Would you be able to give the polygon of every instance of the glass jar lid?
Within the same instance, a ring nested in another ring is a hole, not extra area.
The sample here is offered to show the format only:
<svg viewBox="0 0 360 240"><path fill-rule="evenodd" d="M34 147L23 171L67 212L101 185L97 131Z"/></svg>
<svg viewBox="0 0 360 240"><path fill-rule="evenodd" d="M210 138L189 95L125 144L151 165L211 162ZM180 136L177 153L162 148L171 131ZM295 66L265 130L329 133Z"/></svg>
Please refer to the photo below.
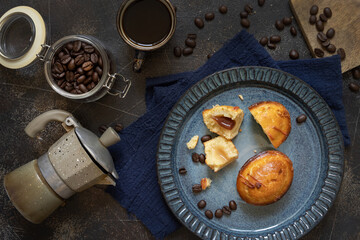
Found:
<svg viewBox="0 0 360 240"><path fill-rule="evenodd" d="M4 14L0 19L0 64L8 68L17 69L27 66L37 59L37 56L43 49L42 45L46 42L46 29L45 24L40 14L35 9L24 6L20 6L11 9Z"/></svg>

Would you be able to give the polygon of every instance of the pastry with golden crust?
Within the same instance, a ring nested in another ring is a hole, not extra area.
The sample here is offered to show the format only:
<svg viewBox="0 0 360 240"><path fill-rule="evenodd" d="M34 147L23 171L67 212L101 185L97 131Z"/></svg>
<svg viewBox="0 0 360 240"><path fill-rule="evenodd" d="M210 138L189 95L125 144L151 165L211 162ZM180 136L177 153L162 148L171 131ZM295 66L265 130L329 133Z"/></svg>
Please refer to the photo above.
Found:
<svg viewBox="0 0 360 240"><path fill-rule="evenodd" d="M247 203L255 205L267 205L277 201L287 192L291 185L293 177L293 165L291 160L283 153L274 150L270 150L259 153L251 158L243 165L238 174L237 181L237 190L241 198Z"/></svg>
<svg viewBox="0 0 360 240"><path fill-rule="evenodd" d="M202 113L204 122L208 129L213 132L230 140L234 138L238 133L244 116L244 112L240 108L236 106L226 106L224 105L222 106L217 105L212 108L204 110Z"/></svg>
<svg viewBox="0 0 360 240"><path fill-rule="evenodd" d="M268 138L275 148L277 148L286 140L290 133L291 129L291 122L290 115L287 109L281 104L277 102L271 101L263 101L252 105L248 108L251 113L256 121L260 124L264 132Z"/></svg>

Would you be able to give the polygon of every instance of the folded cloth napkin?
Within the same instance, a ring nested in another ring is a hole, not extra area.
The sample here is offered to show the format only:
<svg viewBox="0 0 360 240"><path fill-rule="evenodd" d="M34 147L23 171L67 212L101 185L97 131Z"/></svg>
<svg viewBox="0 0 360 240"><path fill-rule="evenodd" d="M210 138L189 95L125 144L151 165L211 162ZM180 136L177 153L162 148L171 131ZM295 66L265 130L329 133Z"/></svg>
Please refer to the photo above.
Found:
<svg viewBox="0 0 360 240"><path fill-rule="evenodd" d="M273 60L263 47L259 45L255 38L245 31L241 31L201 67L194 71L156 78L148 79L146 93L147 112L120 134L122 140L110 149L119 177L116 187L109 189L112 194L128 212L135 214L137 218L141 220L156 238L163 238L179 227L179 223L168 208L163 198L158 182L156 167L156 155L159 136L166 118L172 107L187 89L200 80L213 73L224 69L239 66L263 66L275 68L288 72L304 80L320 93L335 114L343 134L345 146L350 142L346 126L344 110L342 99L342 77L339 56L318 59L282 61L278 62Z"/></svg>

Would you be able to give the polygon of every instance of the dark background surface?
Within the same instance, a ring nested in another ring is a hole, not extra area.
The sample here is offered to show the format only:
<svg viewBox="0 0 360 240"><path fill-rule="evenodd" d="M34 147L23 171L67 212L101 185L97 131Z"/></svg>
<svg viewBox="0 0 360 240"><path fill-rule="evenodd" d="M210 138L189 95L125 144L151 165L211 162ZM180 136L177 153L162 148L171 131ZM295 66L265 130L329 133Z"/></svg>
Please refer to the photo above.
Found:
<svg viewBox="0 0 360 240"><path fill-rule="evenodd" d="M228 40L241 30L239 14L246 3L251 3L256 13L250 17L251 25L248 31L258 38L278 34L283 38L276 50L268 50L276 60L289 60L288 53L293 48L298 50L302 59L311 57L297 24L292 22L298 31L298 37L291 37L288 27L281 32L277 31L273 24L277 19L292 15L287 1L278 0L268 1L260 8L254 0L243 1L175 0L171 2L177 7L177 24L176 31L171 41L164 47L150 54L147 58L142 73L138 74L132 72L131 68L134 51L123 42L116 29L116 13L122 1L79 0L75 1L66 0L56 1L35 0L33 1L1 1L0 8L1 15L11 8L20 5L27 5L36 9L43 17L47 25L50 44L67 35L80 34L92 35L99 39L113 55L113 59L119 72L132 80L132 86L126 99L107 96L96 102L90 103L77 103L64 98L53 91L46 81L43 71L43 63L39 61L28 67L18 70L10 70L0 66L0 131L1 135L0 150L0 235L0 239L153 239L150 233L136 217L128 214L101 186L95 186L70 198L65 206L60 208L40 225L34 225L23 218L11 204L2 185L4 175L18 167L42 155L64 132L58 123L51 123L41 135L44 141L29 138L24 131L25 126L34 118L43 112L53 109L61 109L69 111L80 121L83 126L98 134L98 127L104 124L110 126L119 123L128 126L145 112L145 78L194 70L206 62L208 54L217 50ZM345 152L345 170L341 189L334 205L319 225L303 239L360 239L360 149L357 145L360 140L359 124L360 120L360 94L351 92L348 88L349 82L356 82L350 72L343 74L343 91L347 122L352 142ZM173 46L183 46L187 33L198 33L197 44L193 54L187 57L175 58L173 54ZM195 16L203 17L206 12L215 12L215 20L205 23L205 27L199 31L192 22ZM198 238L183 227L166 238L168 239L196 239ZM228 7L228 13L222 16L217 9L222 3Z"/></svg>

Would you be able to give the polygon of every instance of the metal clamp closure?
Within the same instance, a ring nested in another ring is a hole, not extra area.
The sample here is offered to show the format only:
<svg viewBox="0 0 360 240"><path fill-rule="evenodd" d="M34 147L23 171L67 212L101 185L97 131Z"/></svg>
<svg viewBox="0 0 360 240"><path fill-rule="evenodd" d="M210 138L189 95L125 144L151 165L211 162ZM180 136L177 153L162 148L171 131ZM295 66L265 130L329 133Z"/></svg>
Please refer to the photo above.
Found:
<svg viewBox="0 0 360 240"><path fill-rule="evenodd" d="M107 93L113 96L118 96L121 98L125 98L131 86L131 80L127 79L122 75L118 73L114 73L116 74L108 74L108 78L103 87L108 88ZM123 90L121 91L112 89L116 92L110 92L111 88L114 83L114 82L117 77L120 77L122 81L126 84Z"/></svg>
<svg viewBox="0 0 360 240"><path fill-rule="evenodd" d="M51 46L46 44L41 44L42 49L39 54L36 54L36 56L40 59L38 60L45 61L45 57L47 56L49 51L51 48ZM45 52L44 53L42 56L41 52Z"/></svg>

